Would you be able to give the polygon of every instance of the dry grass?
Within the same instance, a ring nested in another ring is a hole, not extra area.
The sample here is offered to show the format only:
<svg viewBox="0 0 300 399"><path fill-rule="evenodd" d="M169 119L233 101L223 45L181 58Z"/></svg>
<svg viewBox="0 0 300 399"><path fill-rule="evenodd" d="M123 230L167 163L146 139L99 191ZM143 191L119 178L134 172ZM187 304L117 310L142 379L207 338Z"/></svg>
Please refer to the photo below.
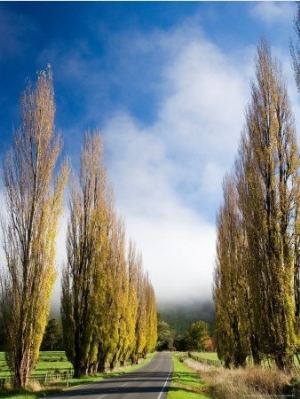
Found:
<svg viewBox="0 0 300 399"><path fill-rule="evenodd" d="M41 390L41 386L39 382L40 381L34 380L30 380L27 385L26 388L29 392L40 392Z"/></svg>
<svg viewBox="0 0 300 399"><path fill-rule="evenodd" d="M218 399L238 399L250 397L257 399L261 399L272 398L282 393L285 387L289 385L291 377L282 372L275 369L268 369L260 367L250 367L243 369L229 370L219 367L210 366L194 362L189 359L185 361L191 366L196 369L201 377L210 388L211 394L212 397Z"/></svg>

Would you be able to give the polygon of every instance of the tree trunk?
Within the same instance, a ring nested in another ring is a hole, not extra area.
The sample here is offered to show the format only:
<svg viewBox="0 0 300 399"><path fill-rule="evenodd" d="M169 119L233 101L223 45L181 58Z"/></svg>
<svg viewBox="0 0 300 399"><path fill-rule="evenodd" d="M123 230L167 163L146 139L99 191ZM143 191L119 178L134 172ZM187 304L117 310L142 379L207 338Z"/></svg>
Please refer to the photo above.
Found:
<svg viewBox="0 0 300 399"><path fill-rule="evenodd" d="M275 357L275 363L278 369L282 370L286 372L290 372L292 369L294 365L293 359L293 355L288 355L284 353L280 352L278 352Z"/></svg>
<svg viewBox="0 0 300 399"><path fill-rule="evenodd" d="M79 363L74 364L74 378L82 378L82 377L87 375L88 371L88 367L87 363L77 362Z"/></svg>
<svg viewBox="0 0 300 399"><path fill-rule="evenodd" d="M227 356L224 361L224 367L228 369L232 368L231 367L232 360L230 356Z"/></svg>
<svg viewBox="0 0 300 399"><path fill-rule="evenodd" d="M91 375L96 375L98 368L98 363L96 362L94 362L90 364L88 370L88 374Z"/></svg>
<svg viewBox="0 0 300 399"><path fill-rule="evenodd" d="M115 367L115 361L111 361L110 364L110 370L113 371Z"/></svg>
<svg viewBox="0 0 300 399"><path fill-rule="evenodd" d="M255 333L254 333L250 335L250 340L251 352L253 359L254 365L256 366L261 365L261 358L259 353L258 346L257 337Z"/></svg>
<svg viewBox="0 0 300 399"><path fill-rule="evenodd" d="M26 385L27 385L29 373L25 370L27 369L21 365L15 371L14 375L13 386L17 389L25 389Z"/></svg>

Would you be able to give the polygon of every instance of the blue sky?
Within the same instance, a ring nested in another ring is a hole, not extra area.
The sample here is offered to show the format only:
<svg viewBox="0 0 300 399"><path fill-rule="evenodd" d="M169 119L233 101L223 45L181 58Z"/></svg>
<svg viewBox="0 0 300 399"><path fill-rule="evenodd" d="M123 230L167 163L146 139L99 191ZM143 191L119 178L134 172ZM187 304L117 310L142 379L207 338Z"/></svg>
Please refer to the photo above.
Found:
<svg viewBox="0 0 300 399"><path fill-rule="evenodd" d="M108 174L114 188L117 208L126 220L127 232L142 252L145 268L149 271L158 299L204 298L211 295L212 279L215 251L215 217L222 198L222 178L233 164L241 131L244 125L244 110L250 99L250 84L253 77L256 47L263 35L269 40L273 53L282 64L296 120L300 120L299 97L294 83L289 50L289 39L296 40L293 23L296 13L296 3L286 2L23 2L0 2L0 154L4 152L10 144L12 129L18 127L20 120L18 104L27 77L34 81L38 70L50 63L54 74L56 107L56 128L61 131L65 142L64 153L70 155L75 169L78 164L81 143L85 130L99 128L103 136ZM59 240L59 259L63 258L63 233Z"/></svg>

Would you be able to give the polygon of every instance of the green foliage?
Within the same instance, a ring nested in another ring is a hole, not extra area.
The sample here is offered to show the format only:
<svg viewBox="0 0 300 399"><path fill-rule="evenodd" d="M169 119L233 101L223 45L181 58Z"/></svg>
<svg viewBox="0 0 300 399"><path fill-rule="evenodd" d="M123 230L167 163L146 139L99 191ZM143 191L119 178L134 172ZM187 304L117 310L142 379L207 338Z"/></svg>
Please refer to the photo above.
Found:
<svg viewBox="0 0 300 399"><path fill-rule="evenodd" d="M199 321L192 323L187 330L185 336L185 338L187 350L192 351L192 350L199 351L203 350L205 347L205 342L209 337L209 329L208 324L203 321Z"/></svg>
<svg viewBox="0 0 300 399"><path fill-rule="evenodd" d="M169 324L163 320L162 315L158 314L157 335L158 335L157 344L157 348L158 350L162 350L171 349L169 346L173 337ZM171 347L172 345L173 347L173 341L172 343Z"/></svg>
<svg viewBox="0 0 300 399"><path fill-rule="evenodd" d="M62 328L61 323L58 319L54 318L53 318L48 321L43 338L43 340L41 346L41 350L44 351L56 351L63 350L63 343Z"/></svg>

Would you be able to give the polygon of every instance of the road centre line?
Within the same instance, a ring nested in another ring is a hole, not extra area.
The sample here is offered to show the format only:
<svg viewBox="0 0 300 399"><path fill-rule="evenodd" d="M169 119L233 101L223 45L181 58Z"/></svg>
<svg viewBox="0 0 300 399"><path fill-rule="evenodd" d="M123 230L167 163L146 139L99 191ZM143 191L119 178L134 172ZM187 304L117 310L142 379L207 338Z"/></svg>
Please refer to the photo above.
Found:
<svg viewBox="0 0 300 399"><path fill-rule="evenodd" d="M169 379L171 372L172 374L172 369L171 369L163 386L162 390L157 398L158 399L160 399L164 391L166 385Z"/></svg>

